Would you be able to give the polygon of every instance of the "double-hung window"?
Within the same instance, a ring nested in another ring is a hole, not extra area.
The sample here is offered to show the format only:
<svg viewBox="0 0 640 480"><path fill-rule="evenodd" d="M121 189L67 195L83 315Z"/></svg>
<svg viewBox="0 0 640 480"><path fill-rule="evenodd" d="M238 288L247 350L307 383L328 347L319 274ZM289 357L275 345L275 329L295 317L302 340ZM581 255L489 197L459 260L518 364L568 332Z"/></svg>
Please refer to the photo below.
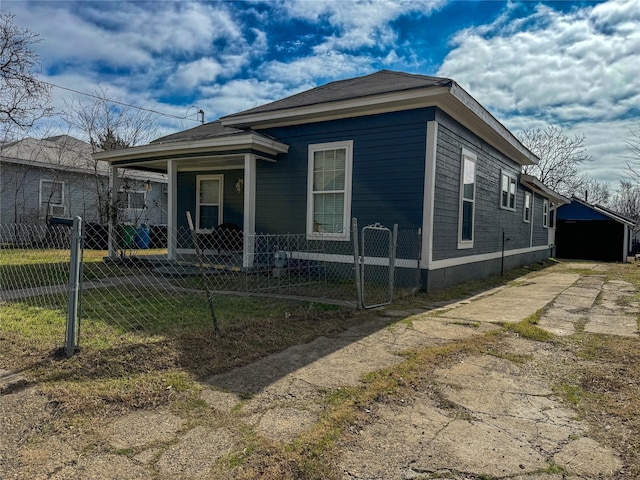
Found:
<svg viewBox="0 0 640 480"><path fill-rule="evenodd" d="M119 193L118 200L119 210L121 215L120 220L133 223L137 223L143 218L146 196L146 191L140 191L132 190L128 188L124 188Z"/></svg>
<svg viewBox="0 0 640 480"><path fill-rule="evenodd" d="M549 202L546 198L543 202L543 209L542 213L543 217L543 227L548 229L549 225Z"/></svg>
<svg viewBox="0 0 640 480"><path fill-rule="evenodd" d="M223 222L223 175L198 175L196 181L196 231L209 231L215 228Z"/></svg>
<svg viewBox="0 0 640 480"><path fill-rule="evenodd" d="M349 224L351 209L351 194L353 151L353 141L335 142L309 145L308 150L307 231L308 238L321 238L333 240L349 240Z"/></svg>
<svg viewBox="0 0 640 480"><path fill-rule="evenodd" d="M127 208L134 210L141 210L145 208L145 191L127 191Z"/></svg>
<svg viewBox="0 0 640 480"><path fill-rule="evenodd" d="M516 194L516 179L512 176L503 171L501 174L501 208L511 210L515 210Z"/></svg>
<svg viewBox="0 0 640 480"><path fill-rule="evenodd" d="M475 198L476 167L477 156L473 153L463 148L462 151L460 189L459 221L458 236L458 249L473 248L474 232Z"/></svg>
<svg viewBox="0 0 640 480"><path fill-rule="evenodd" d="M42 179L40 181L40 190L39 194L40 198L40 205L46 215L65 215L65 208L64 182Z"/></svg>
<svg viewBox="0 0 640 480"><path fill-rule="evenodd" d="M523 221L527 223L530 223L531 219L531 202L532 198L530 192L525 192L524 195L524 212Z"/></svg>

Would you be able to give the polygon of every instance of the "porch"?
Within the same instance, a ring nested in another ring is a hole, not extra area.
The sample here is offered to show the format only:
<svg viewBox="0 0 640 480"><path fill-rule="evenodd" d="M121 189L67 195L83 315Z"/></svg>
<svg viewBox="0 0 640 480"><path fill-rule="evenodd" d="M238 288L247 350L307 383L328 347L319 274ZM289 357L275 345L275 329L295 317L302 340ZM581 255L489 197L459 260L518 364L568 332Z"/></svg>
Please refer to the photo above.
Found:
<svg viewBox="0 0 640 480"><path fill-rule="evenodd" d="M218 121L159 139L147 145L115 151L103 152L94 155L95 159L108 161L111 165L110 178L110 189L114 211L117 211L117 194L120 190L121 171L132 169L167 173L167 259L178 260L185 255L195 254L195 247L185 231L191 228L187 223L186 212L190 212L193 220L193 231L199 235L208 235L213 243L211 250L241 252L242 256L241 268L248 269L252 267L255 255L253 242L249 240L255 232L256 178L256 167L258 162L277 162L277 155L288 152L288 146L262 134L225 127ZM217 245L215 238L221 227L242 233L242 239L235 239L230 247ZM109 225L109 258L118 258L118 223L115 218Z"/></svg>

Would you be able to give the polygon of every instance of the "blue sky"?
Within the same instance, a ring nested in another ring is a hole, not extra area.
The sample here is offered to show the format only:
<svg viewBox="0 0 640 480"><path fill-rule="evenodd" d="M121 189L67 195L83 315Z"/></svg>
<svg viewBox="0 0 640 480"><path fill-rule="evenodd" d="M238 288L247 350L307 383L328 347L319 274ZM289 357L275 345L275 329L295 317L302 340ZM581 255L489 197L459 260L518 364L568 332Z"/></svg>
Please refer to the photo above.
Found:
<svg viewBox="0 0 640 480"><path fill-rule="evenodd" d="M123 1L22 1L0 0L0 9L15 14L15 24L39 34L42 41L36 48L43 64L42 80L88 93L100 87L122 101L187 119L159 117L160 135L195 126L195 111L203 109L207 121L333 81L387 69L453 78L516 135L521 129L560 125L568 135L582 135L593 160L584 170L590 177L615 183L626 174L626 140L640 125L640 0L584 2L401 0L300 0L219 2ZM56 87L53 105L60 110L73 94Z"/></svg>

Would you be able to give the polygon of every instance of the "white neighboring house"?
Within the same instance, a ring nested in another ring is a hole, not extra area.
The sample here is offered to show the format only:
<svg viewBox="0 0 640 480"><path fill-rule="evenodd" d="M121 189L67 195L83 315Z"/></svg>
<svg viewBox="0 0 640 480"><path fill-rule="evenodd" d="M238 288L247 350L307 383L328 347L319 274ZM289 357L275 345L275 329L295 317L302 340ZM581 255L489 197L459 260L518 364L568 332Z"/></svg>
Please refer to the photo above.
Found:
<svg viewBox="0 0 640 480"><path fill-rule="evenodd" d="M109 190L109 166L107 162L91 159L92 149L88 143L67 135L62 135L43 139L26 138L19 141L0 145L0 224L43 224L51 217L82 217L85 222L107 225L106 211L103 205L107 205L107 197ZM144 224L151 225L165 224L167 220L167 179L165 174L128 170L120 180L120 207L118 213L119 222L136 225Z"/></svg>

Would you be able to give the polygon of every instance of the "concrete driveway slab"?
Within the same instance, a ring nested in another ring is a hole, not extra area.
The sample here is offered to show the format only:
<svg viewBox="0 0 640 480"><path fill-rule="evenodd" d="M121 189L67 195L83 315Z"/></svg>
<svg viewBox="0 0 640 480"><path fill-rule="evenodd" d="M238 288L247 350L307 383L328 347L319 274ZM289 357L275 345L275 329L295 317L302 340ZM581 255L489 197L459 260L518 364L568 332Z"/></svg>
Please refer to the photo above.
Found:
<svg viewBox="0 0 640 480"><path fill-rule="evenodd" d="M453 319L494 323L514 323L522 320L548 304L563 291L575 283L580 276L576 274L555 273L529 279L523 284L499 290L494 294L468 304L459 306L445 312L441 317Z"/></svg>

